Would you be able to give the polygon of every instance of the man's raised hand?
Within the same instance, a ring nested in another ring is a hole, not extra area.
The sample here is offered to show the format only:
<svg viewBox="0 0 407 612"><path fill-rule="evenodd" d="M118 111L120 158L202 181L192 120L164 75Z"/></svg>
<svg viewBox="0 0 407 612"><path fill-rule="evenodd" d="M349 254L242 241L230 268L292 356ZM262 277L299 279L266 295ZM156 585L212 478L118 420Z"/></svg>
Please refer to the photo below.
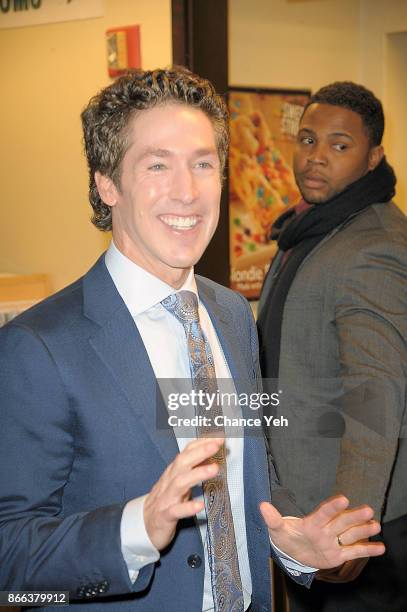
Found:
<svg viewBox="0 0 407 612"><path fill-rule="evenodd" d="M165 548L171 541L175 533L178 520L195 515L203 509L204 502L190 499L191 488L204 481L217 475L219 468L216 463L206 463L218 450L224 442L224 438L202 439L191 441L166 469L145 499L144 506L144 522L149 537L153 545L159 550Z"/></svg>
<svg viewBox="0 0 407 612"><path fill-rule="evenodd" d="M363 541L380 532L380 524L372 519L374 513L370 507L366 506L348 510L349 501L343 496L337 496L323 502L312 512L301 519L289 518L283 518L276 508L267 502L263 502L260 506L261 513L268 527L271 540L278 548L304 565L321 569L325 569L340 566L345 562L357 558L378 556L384 553L385 549L383 543Z"/></svg>

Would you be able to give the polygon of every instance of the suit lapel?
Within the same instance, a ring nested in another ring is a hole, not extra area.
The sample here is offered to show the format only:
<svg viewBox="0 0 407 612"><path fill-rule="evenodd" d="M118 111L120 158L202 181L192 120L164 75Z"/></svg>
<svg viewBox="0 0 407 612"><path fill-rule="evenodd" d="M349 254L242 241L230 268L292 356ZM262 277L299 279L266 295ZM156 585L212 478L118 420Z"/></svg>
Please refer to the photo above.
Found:
<svg viewBox="0 0 407 612"><path fill-rule="evenodd" d="M155 375L141 337L135 323L117 290L108 272L103 255L83 279L84 305L84 315L96 323L97 327L89 340L90 344L100 360L112 375L138 420L138 427L141 423L151 440L166 463L171 462L179 450L173 431L157 431L156 415L158 410L167 411L162 398L158 390ZM214 291L197 278L199 295L208 312L217 334L238 393L248 392L248 378L247 365L242 356L241 348L238 343L236 329L231 327L232 315L228 309L217 302Z"/></svg>
<svg viewBox="0 0 407 612"><path fill-rule="evenodd" d="M261 292L258 305L258 318L264 306L276 276L280 270L284 256L284 251L278 251L271 263L268 271L265 278Z"/></svg>
<svg viewBox="0 0 407 612"><path fill-rule="evenodd" d="M140 422L166 463L171 462L179 450L173 431L158 431L156 419L157 410L166 410L162 397L157 387L155 375L141 337L132 317L117 291L105 265L103 256L84 278L84 314L98 324L98 328L89 340L92 347L100 359L113 376L126 398L138 420L138 427Z"/></svg>
<svg viewBox="0 0 407 612"><path fill-rule="evenodd" d="M300 269L303 264L312 256L316 253L317 253L320 248L341 230L343 226L347 223L348 219L347 220L335 228L322 239L312 250L305 258L301 264L299 268Z"/></svg>
<svg viewBox="0 0 407 612"><path fill-rule="evenodd" d="M233 379L234 379L237 393L247 392L247 384L248 378L247 365L242 356L242 351L237 339L237 332L235 327L231 325L233 319L230 311L225 307L220 305L216 300L215 294L213 290L196 278L200 298L208 312L212 323L215 329Z"/></svg>
<svg viewBox="0 0 407 612"><path fill-rule="evenodd" d="M263 284L258 306L258 320L267 303L267 299L277 276L281 269L285 255L284 251L279 250L271 262L270 267ZM323 245L339 232L349 219L348 219L343 223L341 224L325 236L306 256L299 265L296 275L310 258L314 256Z"/></svg>

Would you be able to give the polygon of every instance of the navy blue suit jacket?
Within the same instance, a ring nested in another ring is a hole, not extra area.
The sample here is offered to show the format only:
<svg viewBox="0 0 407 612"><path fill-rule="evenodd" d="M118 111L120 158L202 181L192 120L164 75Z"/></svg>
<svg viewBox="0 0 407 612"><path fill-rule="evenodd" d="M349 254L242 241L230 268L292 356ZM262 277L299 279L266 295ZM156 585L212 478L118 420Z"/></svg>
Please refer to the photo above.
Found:
<svg viewBox="0 0 407 612"><path fill-rule="evenodd" d="M0 330L0 413L1 423L0 470L0 590L69 590L78 610L103 610L110 605L113 610L155 612L164 608L173 612L202 610L204 564L191 568L187 559L192 555L204 556L200 533L193 519L180 521L173 543L161 554L160 562L143 567L133 585L121 553L120 528L122 510L127 501L148 492L179 450L174 435L158 435L156 427L155 377L140 335L129 312L113 284L102 257L82 279L28 311ZM257 336L250 310L245 299L208 280L197 277L198 291L212 319L233 377L247 383L237 391L249 393L258 390ZM258 508L260 501L270 499L267 457L263 438L247 435L244 446L245 507L248 549L253 585L253 610L270 610L269 547L268 534Z"/></svg>

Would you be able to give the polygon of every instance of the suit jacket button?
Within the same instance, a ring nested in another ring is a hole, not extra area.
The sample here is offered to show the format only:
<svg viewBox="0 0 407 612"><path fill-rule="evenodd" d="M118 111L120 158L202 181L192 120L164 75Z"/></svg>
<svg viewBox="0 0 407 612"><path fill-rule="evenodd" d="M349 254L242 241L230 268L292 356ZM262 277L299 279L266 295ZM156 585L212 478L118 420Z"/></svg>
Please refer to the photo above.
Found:
<svg viewBox="0 0 407 612"><path fill-rule="evenodd" d="M98 592L102 594L108 591L110 584L105 580L98 584Z"/></svg>
<svg viewBox="0 0 407 612"><path fill-rule="evenodd" d="M190 567L195 569L200 567L202 563L202 560L200 556L196 554L193 554L188 557L187 562Z"/></svg>

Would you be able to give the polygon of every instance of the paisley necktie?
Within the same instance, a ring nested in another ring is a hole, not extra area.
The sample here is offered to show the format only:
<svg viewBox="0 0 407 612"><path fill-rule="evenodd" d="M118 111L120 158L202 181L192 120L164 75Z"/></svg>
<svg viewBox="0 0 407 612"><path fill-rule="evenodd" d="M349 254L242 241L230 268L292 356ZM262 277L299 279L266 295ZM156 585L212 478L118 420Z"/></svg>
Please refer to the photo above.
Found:
<svg viewBox="0 0 407 612"><path fill-rule="evenodd" d="M208 553L215 612L243 612L244 604L233 521L227 481L227 470L225 444L210 460L219 463L219 472L217 476L204 482L203 489L208 526ZM195 293L188 291L181 291L171 295L160 303L180 321L184 328L188 347L191 377L193 388L196 392L216 393L218 389L212 351L200 325L198 310L198 302ZM198 438L217 432L223 436L224 432L222 427L201 426L197 428ZM215 401L210 411L212 422L218 415L222 415L222 409ZM197 414L208 415L204 405L198 405Z"/></svg>

